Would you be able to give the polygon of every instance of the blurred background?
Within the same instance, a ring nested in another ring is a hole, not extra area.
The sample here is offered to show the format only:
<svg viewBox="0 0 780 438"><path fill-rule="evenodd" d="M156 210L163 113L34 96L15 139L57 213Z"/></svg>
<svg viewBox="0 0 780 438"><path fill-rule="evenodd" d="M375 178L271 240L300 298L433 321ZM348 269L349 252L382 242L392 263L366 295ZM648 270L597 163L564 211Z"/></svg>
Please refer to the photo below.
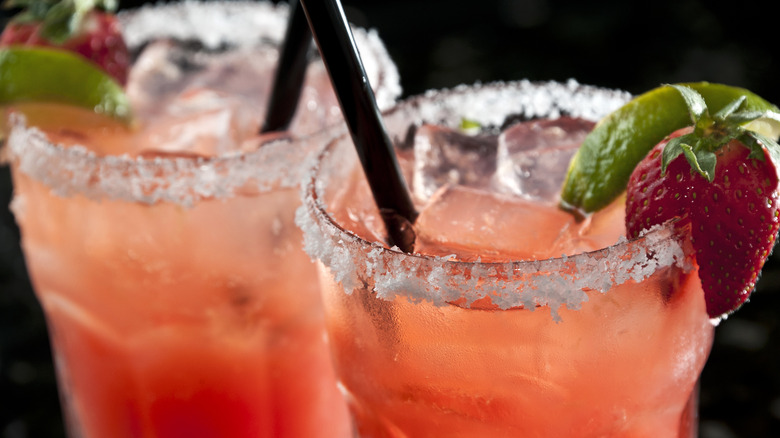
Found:
<svg viewBox="0 0 780 438"><path fill-rule="evenodd" d="M748 88L774 103L780 103L780 88L777 81L779 69L776 29L763 1L745 0L738 4L692 0L661 0L653 2L629 2L621 0L342 0L348 19L359 26L377 29L400 71L405 97L433 88L444 88L466 83L524 79L564 81L573 78L582 83L621 89L637 94L667 82L704 80ZM780 437L780 255L771 256L751 301L717 328L715 345L701 381L700 430L701 438ZM44 318L30 288L18 243L18 230L6 208L11 190L8 169L0 165L0 438L64 437ZM134 8L143 2L120 0L120 8Z"/></svg>

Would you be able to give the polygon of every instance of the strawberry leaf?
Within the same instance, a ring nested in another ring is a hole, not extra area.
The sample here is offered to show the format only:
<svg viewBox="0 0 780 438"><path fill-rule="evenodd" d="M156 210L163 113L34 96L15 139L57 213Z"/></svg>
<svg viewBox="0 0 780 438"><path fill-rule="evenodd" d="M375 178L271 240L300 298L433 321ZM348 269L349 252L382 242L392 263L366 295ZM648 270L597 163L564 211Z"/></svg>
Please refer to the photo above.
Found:
<svg viewBox="0 0 780 438"><path fill-rule="evenodd" d="M722 119L725 123L732 124L741 125L752 121L758 119L762 117L764 113L759 111L742 111L744 112L739 112L728 115L726 118Z"/></svg>
<svg viewBox="0 0 780 438"><path fill-rule="evenodd" d="M760 150L764 150L761 146L765 147L770 156L771 160L776 168L780 162L780 144L776 141L760 133L751 131L747 131L745 136L741 140L745 144L751 148L750 158L754 158L756 151L755 147L749 143L759 142L760 144L757 145ZM761 159L763 159L764 153L760 153Z"/></svg>
<svg viewBox="0 0 780 438"><path fill-rule="evenodd" d="M731 117L734 112L745 102L747 96L743 95L729 103L716 113L714 117L717 120L722 121L726 120Z"/></svg>
<svg viewBox="0 0 780 438"><path fill-rule="evenodd" d="M683 153L683 149L681 145L688 142L692 139L692 134L687 134L678 137L672 138L667 144L664 148L662 154L662 174L664 174L669 163L670 163L681 154Z"/></svg>
<svg viewBox="0 0 780 438"><path fill-rule="evenodd" d="M84 19L91 10L98 9L110 12L116 11L118 4L117 0L6 0L2 5L7 8L23 8L25 9L14 17L14 22L43 22L39 33L42 37L56 44L61 44L81 29Z"/></svg>
<svg viewBox="0 0 780 438"><path fill-rule="evenodd" d="M42 21L51 7L56 4L57 0L7 0L3 2L3 8L8 9L21 9L23 10L13 17L13 21L21 23L35 21Z"/></svg>
<svg viewBox="0 0 780 438"><path fill-rule="evenodd" d="M19 13L13 18L13 22L21 24L28 23L34 23L40 21L36 14L28 10Z"/></svg>
<svg viewBox="0 0 780 438"><path fill-rule="evenodd" d="M745 135L741 136L738 140L746 147L750 150L750 154L748 156L749 159L755 159L760 161L764 161L765 157L763 153L764 149L760 141L754 136L749 133L745 133Z"/></svg>
<svg viewBox="0 0 780 438"><path fill-rule="evenodd" d="M671 84L670 86L678 90L682 96L690 113L693 124L698 126L701 120L708 118L708 110L705 102L701 95L692 88L676 84Z"/></svg>
<svg viewBox="0 0 780 438"><path fill-rule="evenodd" d="M46 11L53 5L58 1L56 0L5 0L3 3L3 7L8 9L19 8L24 8L29 10L38 11Z"/></svg>
<svg viewBox="0 0 780 438"><path fill-rule="evenodd" d="M80 24L82 16L76 17L72 2L61 2L49 9L44 20L44 24L41 28L40 33L42 37L57 44L62 44L73 34Z"/></svg>
<svg viewBox="0 0 780 438"><path fill-rule="evenodd" d="M769 125L769 132L777 132L771 128L780 126L780 114L773 110L761 111L750 110L738 111L747 100L746 95L741 95L729 102L711 118L705 102L700 94L691 88L683 85L672 84L670 86L676 89L682 96L694 124L693 132L670 140L664 149L662 160L662 172L665 172L667 165L682 152L692 168L711 182L713 181L717 157L716 152L732 140L737 139L750 150L749 158L764 161L764 146L768 149L773 162L780 163L780 147L777 142L766 135L746 129L745 125L752 123L751 127L760 127L760 124Z"/></svg>
<svg viewBox="0 0 780 438"><path fill-rule="evenodd" d="M681 147L686 158L691 167L704 177L710 182L713 182L715 167L717 159L716 154L704 148L694 148L687 144L682 143L680 146Z"/></svg>

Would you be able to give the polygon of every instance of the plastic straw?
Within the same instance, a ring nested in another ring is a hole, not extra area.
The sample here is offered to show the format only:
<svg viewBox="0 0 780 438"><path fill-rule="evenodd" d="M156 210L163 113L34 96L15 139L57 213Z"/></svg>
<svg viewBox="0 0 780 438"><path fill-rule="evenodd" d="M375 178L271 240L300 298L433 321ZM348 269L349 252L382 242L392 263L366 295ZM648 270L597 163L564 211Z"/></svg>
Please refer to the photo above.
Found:
<svg viewBox="0 0 780 438"><path fill-rule="evenodd" d="M300 0L334 88L375 201L386 227L390 245L396 245L403 251L412 252L414 243L413 224L418 214L414 206L394 152L393 146L386 131L349 25L339 0Z"/></svg>
<svg viewBox="0 0 780 438"><path fill-rule="evenodd" d="M312 35L304 11L297 1L291 1L287 27L282 49L271 89L271 95L268 103L265 120L260 132L283 131L287 129L296 112L308 63L308 53L312 40Z"/></svg>

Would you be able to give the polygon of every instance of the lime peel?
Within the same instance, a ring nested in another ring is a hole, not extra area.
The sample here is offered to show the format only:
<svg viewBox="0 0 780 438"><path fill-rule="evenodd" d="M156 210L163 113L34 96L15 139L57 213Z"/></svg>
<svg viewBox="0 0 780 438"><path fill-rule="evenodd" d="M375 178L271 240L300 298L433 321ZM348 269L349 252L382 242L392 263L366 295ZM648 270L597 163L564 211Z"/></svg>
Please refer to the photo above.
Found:
<svg viewBox="0 0 780 438"><path fill-rule="evenodd" d="M65 51L42 47L32 47L13 46L0 49L0 106L22 101L39 101L58 102L87 108L99 113L110 116L125 122L131 122L131 109L129 101L122 86L109 75L86 59L82 59L79 55Z"/></svg>
<svg viewBox="0 0 780 438"><path fill-rule="evenodd" d="M583 214L591 213L605 207L624 191L629 178L634 168L657 143L676 130L692 124L689 112L680 94L673 87L659 87L635 98L597 123L571 161L561 194L561 204L563 208ZM780 109L746 89L713 83L699 82L682 84L694 89L701 94L711 111L716 112L741 96L745 96L743 110L764 112L766 116L749 124L747 128L775 138L780 134Z"/></svg>

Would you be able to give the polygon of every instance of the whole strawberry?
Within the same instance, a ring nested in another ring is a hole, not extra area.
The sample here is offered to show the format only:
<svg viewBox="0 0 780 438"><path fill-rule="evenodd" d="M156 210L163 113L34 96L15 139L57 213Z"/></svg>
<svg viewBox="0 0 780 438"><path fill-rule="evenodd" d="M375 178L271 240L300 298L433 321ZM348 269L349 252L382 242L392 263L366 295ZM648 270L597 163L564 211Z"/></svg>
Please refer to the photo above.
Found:
<svg viewBox="0 0 780 438"><path fill-rule="evenodd" d="M715 319L733 312L747 300L755 286L759 274L774 245L780 224L780 213L778 209L778 174L775 164L780 156L780 146L773 140L744 128L743 125L767 114L738 112L744 98L737 99L713 116L709 114L706 104L697 92L684 86L672 85L683 95L693 120L693 126L676 131L654 147L632 172L627 188L626 226L629 237L636 237L643 230L676 218L676 228L688 234L692 243L709 316Z"/></svg>
<svg viewBox="0 0 780 438"><path fill-rule="evenodd" d="M13 45L40 46L58 48L79 54L95 63L124 86L127 80L130 59L127 47L124 41L119 23L112 11L116 8L116 3L109 0L8 0L5 5L11 8L26 8L8 24L0 36L0 47Z"/></svg>

